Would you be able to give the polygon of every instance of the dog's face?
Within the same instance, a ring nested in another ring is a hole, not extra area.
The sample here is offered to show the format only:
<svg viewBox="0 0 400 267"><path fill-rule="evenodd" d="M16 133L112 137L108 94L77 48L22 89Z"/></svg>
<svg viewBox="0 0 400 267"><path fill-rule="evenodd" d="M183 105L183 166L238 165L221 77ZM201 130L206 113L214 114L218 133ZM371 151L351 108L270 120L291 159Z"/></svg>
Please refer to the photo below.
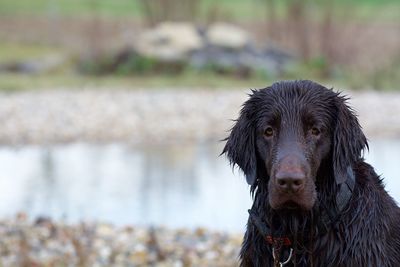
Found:
<svg viewBox="0 0 400 267"><path fill-rule="evenodd" d="M233 164L237 164L243 171L249 184L256 188L261 182L268 185L268 203L274 209L297 209L308 210L312 209L318 196L318 190L316 186L318 179L323 179L319 173L320 166L328 162L332 181L331 186L341 183L347 179L346 169L359 159L362 150L367 144L356 117L345 103L346 99L329 89L310 81L288 81L275 84L268 88L255 91L245 103L238 120L227 140L223 153L227 153L228 157Z"/></svg>
<svg viewBox="0 0 400 267"><path fill-rule="evenodd" d="M259 111L262 115L257 122L255 131L256 139L256 152L265 168L266 172L269 177L268 187L269 203L273 209L287 208L292 209L299 208L308 210L312 208L317 197L315 182L318 170L322 160L328 158L331 146L332 126L333 118L329 111L333 106L332 99L325 97L315 97L315 92L295 90L280 90L275 92L271 90L264 95L264 104L259 107Z"/></svg>

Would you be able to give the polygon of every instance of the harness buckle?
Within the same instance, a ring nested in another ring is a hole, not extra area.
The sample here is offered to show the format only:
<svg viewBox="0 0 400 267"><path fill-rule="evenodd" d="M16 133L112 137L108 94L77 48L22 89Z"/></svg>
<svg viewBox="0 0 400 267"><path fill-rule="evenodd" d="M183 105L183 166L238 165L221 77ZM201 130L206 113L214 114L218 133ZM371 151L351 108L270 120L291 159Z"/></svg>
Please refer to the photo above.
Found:
<svg viewBox="0 0 400 267"><path fill-rule="evenodd" d="M273 247L272 252L273 257L274 261L275 264L280 267L284 267L286 265L291 261L293 254L293 250L291 247L290 250L289 255L287 259L283 262L280 262L279 255L278 256L275 248L276 247Z"/></svg>

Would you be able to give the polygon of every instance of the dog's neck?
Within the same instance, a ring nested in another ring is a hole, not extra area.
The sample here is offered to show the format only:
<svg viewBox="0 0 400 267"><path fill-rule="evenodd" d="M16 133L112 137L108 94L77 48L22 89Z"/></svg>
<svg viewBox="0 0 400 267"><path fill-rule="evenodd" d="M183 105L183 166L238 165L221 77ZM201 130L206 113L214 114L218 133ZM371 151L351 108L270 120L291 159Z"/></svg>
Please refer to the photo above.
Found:
<svg viewBox="0 0 400 267"><path fill-rule="evenodd" d="M332 174L328 173L320 174L318 175L324 175L324 179L318 177L321 184L316 184L317 188L317 191L321 190L314 206L311 210L291 209L282 209L276 210L271 207L268 198L268 185L267 181L259 181L254 191L254 203L252 209L266 226L268 227L271 234L277 237L282 236L288 237L293 240L300 246L305 246L316 234L320 235L328 231L330 228L335 227L334 222L340 211L332 212L332 211L336 210L335 201L332 201L329 196L334 196L339 193L338 188L332 185L323 184L333 180ZM330 188L333 192L322 192L323 188ZM348 199L349 195L344 195L343 198Z"/></svg>
<svg viewBox="0 0 400 267"><path fill-rule="evenodd" d="M316 227L316 218L317 220L320 208L316 207L309 211L293 209L284 209L276 210L272 209L268 202L268 188L261 185L259 185L255 193L253 208L252 208L259 217L263 223L265 223L271 232L271 234L277 237L286 236L293 240L303 243L307 240L304 239L307 235L307 239L311 232L315 231L314 227Z"/></svg>

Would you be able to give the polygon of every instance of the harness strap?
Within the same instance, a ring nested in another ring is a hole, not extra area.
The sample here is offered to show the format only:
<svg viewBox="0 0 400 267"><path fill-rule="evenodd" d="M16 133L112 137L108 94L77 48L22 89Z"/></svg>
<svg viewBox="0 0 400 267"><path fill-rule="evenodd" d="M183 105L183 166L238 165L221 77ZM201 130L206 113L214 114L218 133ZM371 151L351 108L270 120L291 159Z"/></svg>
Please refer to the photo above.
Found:
<svg viewBox="0 0 400 267"><path fill-rule="evenodd" d="M336 197L337 212L326 207L323 207L323 211L321 217L322 224L325 228L324 231L327 231L329 227L335 227L337 221L349 202L352 196L354 190L355 184L355 176L352 168L348 165L347 172L347 178L344 182L339 185L340 187Z"/></svg>
<svg viewBox="0 0 400 267"><path fill-rule="evenodd" d="M272 237L271 235L267 235L265 238L266 241L271 245L277 246L281 245L286 246L291 246L292 244L291 240L287 237Z"/></svg>
<svg viewBox="0 0 400 267"><path fill-rule="evenodd" d="M256 212L250 209L248 211L250 216L249 216L251 221L257 228L259 232L264 238L266 242L275 247L280 246L289 246L293 245L289 237L274 237L270 228L267 224L263 222Z"/></svg>
<svg viewBox="0 0 400 267"><path fill-rule="evenodd" d="M354 173L350 166L347 169L347 178L345 182L340 185L340 188L336 198L336 203L340 214L342 212L348 203L352 195L352 193L354 189L355 183L355 178Z"/></svg>

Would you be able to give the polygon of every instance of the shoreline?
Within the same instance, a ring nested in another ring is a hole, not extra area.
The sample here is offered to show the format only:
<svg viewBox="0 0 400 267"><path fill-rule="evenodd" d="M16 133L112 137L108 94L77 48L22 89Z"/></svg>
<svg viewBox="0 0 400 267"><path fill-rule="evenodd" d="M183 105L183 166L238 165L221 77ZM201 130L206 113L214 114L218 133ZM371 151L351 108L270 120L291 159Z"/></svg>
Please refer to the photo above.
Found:
<svg viewBox="0 0 400 267"><path fill-rule="evenodd" d="M56 222L44 217L40 217L32 221L27 218L25 214L21 213L11 220L0 220L0 262L2 266L133 266L239 266L237 262L243 234L231 234L208 230L204 228L190 229L171 229L160 227L115 226L111 224L98 222L92 223L66 224L62 222Z"/></svg>
<svg viewBox="0 0 400 267"><path fill-rule="evenodd" d="M82 90L62 89L8 93L0 92L0 123L2 127L0 134L0 144L7 145L24 145L29 144L48 145L62 143L80 142L99 143L111 143L120 142L134 145L147 144L182 143L205 141L215 142L224 138L233 124L232 120L236 119L242 104L247 98L248 90L205 90L199 89L187 90L165 89L139 90L118 89L112 90L91 88ZM355 110L367 137L388 138L400 138L400 104L400 93L390 92L381 93L373 91L364 92L344 92L351 97L349 103Z"/></svg>

